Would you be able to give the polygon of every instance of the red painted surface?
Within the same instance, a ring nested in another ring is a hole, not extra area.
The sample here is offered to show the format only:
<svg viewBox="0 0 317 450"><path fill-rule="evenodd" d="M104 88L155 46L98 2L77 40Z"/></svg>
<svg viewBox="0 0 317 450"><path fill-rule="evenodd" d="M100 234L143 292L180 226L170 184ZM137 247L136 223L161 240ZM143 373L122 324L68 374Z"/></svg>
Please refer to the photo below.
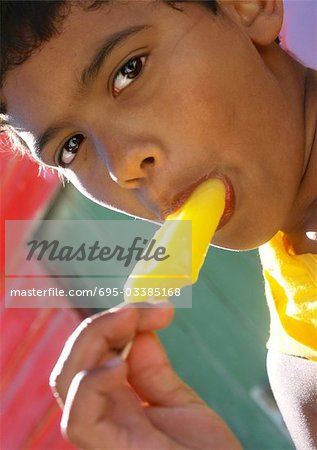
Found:
<svg viewBox="0 0 317 450"><path fill-rule="evenodd" d="M59 185L56 175L48 173L45 178L38 176L38 165L28 159L10 155L7 149L7 142L0 136L1 221L1 294L0 317L1 348L0 369L1 415L0 448L4 450L19 450L23 449L42 450L70 450L72 446L62 438L59 427L60 411L50 391L48 384L49 375L67 338L81 320L73 309L52 309L44 308L20 309L7 309L4 304L4 220L29 220L41 217L54 197ZM16 252L24 234L30 233L30 223L27 223L21 235L16 237L15 242L10 243L10 251ZM56 286L56 280L43 278L43 286ZM9 281L12 288L19 282L19 287L23 289L23 280L17 278ZM16 266L16 274L23 273L23 267Z"/></svg>

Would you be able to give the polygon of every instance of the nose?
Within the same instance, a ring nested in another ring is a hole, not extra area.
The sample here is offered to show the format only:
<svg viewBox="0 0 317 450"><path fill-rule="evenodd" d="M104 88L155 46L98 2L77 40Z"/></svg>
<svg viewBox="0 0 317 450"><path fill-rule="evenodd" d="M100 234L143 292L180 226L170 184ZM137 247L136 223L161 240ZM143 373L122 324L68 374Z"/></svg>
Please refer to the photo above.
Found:
<svg viewBox="0 0 317 450"><path fill-rule="evenodd" d="M143 182L152 178L155 172L161 166L163 157L161 148L156 144L149 142L137 142L139 143L130 144L122 146L116 145L109 149L104 153L109 174L113 181L114 181L120 186L127 189L134 189L140 187Z"/></svg>

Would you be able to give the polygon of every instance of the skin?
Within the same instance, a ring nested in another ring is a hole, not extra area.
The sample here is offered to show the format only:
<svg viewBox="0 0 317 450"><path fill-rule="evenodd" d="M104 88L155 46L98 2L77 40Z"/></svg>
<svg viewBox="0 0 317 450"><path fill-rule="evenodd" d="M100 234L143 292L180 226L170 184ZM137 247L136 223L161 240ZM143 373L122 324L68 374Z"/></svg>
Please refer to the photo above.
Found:
<svg viewBox="0 0 317 450"><path fill-rule="evenodd" d="M282 3L272 1L222 1L222 15L215 17L197 4L183 4L182 12L159 3L121 2L88 13L75 6L65 22L62 32L33 54L31 58L8 74L3 93L13 125L22 130L22 135L32 148L35 139L48 127L60 121L67 125L43 150L41 158L46 165L55 165L64 141L81 132L86 137L71 166L63 171L81 192L101 204L124 211L132 215L160 222L175 196L202 177L211 175L226 176L234 187L235 207L228 223L216 233L213 243L227 248L238 249L254 248L268 240L279 230L285 231L289 244L297 253L316 252L316 235L306 232L316 232L316 172L317 146L315 138L317 111L317 74L295 61L274 43L282 25ZM172 318L171 308L137 310L131 307L98 316L83 324L70 339L51 377L51 384L64 409L62 425L65 434L80 448L142 449L199 448L240 448L226 425L173 372L160 345L153 336L152 330L166 326ZM85 90L76 91L76 80L104 38L129 26L145 25L150 27L127 40L114 50L95 81ZM147 56L145 67L138 77L117 96L113 95L111 80L114 74L130 56ZM100 364L109 359L134 336L134 343L128 361L112 366ZM87 404L91 414L87 417Z"/></svg>
<svg viewBox="0 0 317 450"><path fill-rule="evenodd" d="M88 449L139 450L224 449L237 450L242 448L223 420L204 403L189 387L185 385L172 368L162 347L152 331L168 325L172 319L173 313L172 306L166 301L163 306L157 305L139 309L126 305L92 317L83 322L69 339L51 376L50 383L63 408L62 429L65 435L80 448ZM133 344L127 363L116 357L117 350L133 339Z"/></svg>
<svg viewBox="0 0 317 450"><path fill-rule="evenodd" d="M213 243L220 246L235 249L250 249L262 244L282 228L290 235L299 233L302 247L299 251L306 250L307 242L303 223L317 194L313 171L316 161L316 141L312 149L316 122L316 75L293 60L274 43L282 22L281 2L266 2L268 11L245 7L248 3L255 5L264 2L247 2L239 9L236 2L225 2L222 17L216 18L199 5L183 5L184 13L162 4L145 6L144 2L120 2L88 13L77 7L66 20L62 33L45 45L26 62L8 74L4 94L13 126L29 132L28 136L23 135L32 149L32 140L53 124L63 122L68 125L45 148L41 156L45 164L56 165L57 154L65 140L78 133L83 133L86 138L66 175L81 192L101 204L119 209L132 215L160 221L176 195L204 176L216 173L230 178L235 196L235 209L230 221L216 233ZM86 90L76 90L79 75L104 38L128 26L145 25L150 25L149 29L135 35L114 51L95 82ZM115 98L112 94L109 78L128 58L140 54L149 55L143 72ZM85 40L81 39L85 22ZM75 50L73 42L82 42ZM276 10L270 11L272 3Z"/></svg>

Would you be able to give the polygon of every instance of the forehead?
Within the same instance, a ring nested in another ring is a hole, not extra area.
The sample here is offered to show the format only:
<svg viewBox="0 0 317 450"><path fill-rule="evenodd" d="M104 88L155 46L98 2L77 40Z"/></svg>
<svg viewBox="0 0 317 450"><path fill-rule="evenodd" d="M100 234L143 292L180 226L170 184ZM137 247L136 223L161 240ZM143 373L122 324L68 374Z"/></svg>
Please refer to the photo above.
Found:
<svg viewBox="0 0 317 450"><path fill-rule="evenodd" d="M29 58L26 62L9 72L3 91L13 125L17 128L23 128L35 133L34 125L45 121L47 114L51 119L60 115L60 111L64 110L69 99L62 95L62 90L70 94L74 89L81 71L89 62L92 56L108 36L126 28L150 25L157 21L158 15L168 9L166 5L151 1L122 1L106 3L96 10L85 10L78 6L73 7L64 22L60 33L45 44ZM32 118L28 112L32 110Z"/></svg>

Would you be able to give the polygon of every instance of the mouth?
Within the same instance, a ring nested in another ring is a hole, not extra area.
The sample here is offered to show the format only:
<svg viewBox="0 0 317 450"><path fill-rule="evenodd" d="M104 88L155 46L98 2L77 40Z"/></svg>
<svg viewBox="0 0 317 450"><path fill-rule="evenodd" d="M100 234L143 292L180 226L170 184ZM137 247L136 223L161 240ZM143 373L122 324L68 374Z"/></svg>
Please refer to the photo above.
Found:
<svg viewBox="0 0 317 450"><path fill-rule="evenodd" d="M221 180L224 184L225 188L225 206L224 211L217 228L217 231L224 227L228 223L232 216L234 211L235 200L234 191L232 184L229 178L221 174L217 173L212 173L202 177L197 181L191 184L183 191L175 195L171 203L168 208L164 209L161 213L162 219L165 220L170 215L175 213L183 206L190 196L199 185L208 179L213 178L217 178Z"/></svg>

